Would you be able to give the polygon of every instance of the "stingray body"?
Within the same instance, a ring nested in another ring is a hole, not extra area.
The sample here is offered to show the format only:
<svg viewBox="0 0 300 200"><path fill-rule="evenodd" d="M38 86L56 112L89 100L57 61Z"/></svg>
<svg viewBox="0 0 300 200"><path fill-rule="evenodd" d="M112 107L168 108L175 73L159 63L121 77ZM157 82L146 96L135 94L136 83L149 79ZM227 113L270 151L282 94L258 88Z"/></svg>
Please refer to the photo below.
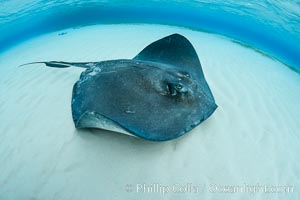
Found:
<svg viewBox="0 0 300 200"><path fill-rule="evenodd" d="M72 112L73 118L76 128L99 128L134 135L148 140L159 141L164 141L176 138L184 134L192 129L208 118L214 112L217 107L209 87L206 81L196 52L191 44L184 36L177 34L173 34L150 44L140 52L137 56L132 59L125 59L96 62L74 63L58 61L41 62L50 67L64 68L73 66L87 68L81 75L79 80L75 84L73 88L72 101Z"/></svg>

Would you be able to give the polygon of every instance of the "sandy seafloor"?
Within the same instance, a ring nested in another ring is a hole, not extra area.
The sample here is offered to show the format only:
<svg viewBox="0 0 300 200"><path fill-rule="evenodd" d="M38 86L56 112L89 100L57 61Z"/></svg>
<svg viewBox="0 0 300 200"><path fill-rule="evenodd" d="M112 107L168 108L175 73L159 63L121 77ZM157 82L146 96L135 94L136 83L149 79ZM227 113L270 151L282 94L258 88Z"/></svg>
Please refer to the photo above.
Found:
<svg viewBox="0 0 300 200"><path fill-rule="evenodd" d="M96 25L46 34L22 43L0 55L0 199L8 200L19 199L60 199L85 200L108 199L294 199L300 199L300 165L299 161L300 141L300 75L282 64L251 49L232 42L226 38L216 35L175 27L152 25ZM173 33L180 33L187 37L195 47L201 61L205 75L219 107L209 119L186 135L171 141L159 143L151 142L125 135L102 131L76 130L73 123L71 113L71 100L72 88L83 69L77 68L48 68L42 65L17 66L28 62L56 60L71 61L98 61L133 57L149 43ZM290 192L273 192L265 190L250 191L250 186L290 186ZM245 184L249 186L248 190L235 191L221 189L227 186L241 186ZM192 189L178 191L186 185ZM175 191L166 191L173 186Z"/></svg>

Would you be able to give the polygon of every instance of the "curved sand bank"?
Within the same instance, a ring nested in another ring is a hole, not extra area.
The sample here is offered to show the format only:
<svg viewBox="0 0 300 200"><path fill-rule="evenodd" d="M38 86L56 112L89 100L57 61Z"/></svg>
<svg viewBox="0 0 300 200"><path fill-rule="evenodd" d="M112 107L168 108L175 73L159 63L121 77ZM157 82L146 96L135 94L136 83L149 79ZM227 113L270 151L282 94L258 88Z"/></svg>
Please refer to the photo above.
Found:
<svg viewBox="0 0 300 200"><path fill-rule="evenodd" d="M89 200L100 199L259 199L299 199L300 177L300 166L298 153L300 149L300 103L300 75L278 62L219 36L175 27L151 25L98 25L47 34L23 43L0 55L0 173L0 199L70 199L74 200L81 199ZM219 107L210 118L188 134L175 140L161 143L151 142L129 136L103 131L76 130L72 121L70 101L73 86L83 69L73 68L59 69L46 67L42 65L31 65L19 68L17 66L28 62L56 60L71 61L97 61L122 58L132 58L142 49L153 41L176 32L182 34L188 38L194 46L199 56L205 75ZM271 186L289 186L290 192L270 192ZM268 188L254 190L252 186L259 186ZM229 188L225 186L235 186L235 190ZM168 191L173 185L175 191Z"/></svg>

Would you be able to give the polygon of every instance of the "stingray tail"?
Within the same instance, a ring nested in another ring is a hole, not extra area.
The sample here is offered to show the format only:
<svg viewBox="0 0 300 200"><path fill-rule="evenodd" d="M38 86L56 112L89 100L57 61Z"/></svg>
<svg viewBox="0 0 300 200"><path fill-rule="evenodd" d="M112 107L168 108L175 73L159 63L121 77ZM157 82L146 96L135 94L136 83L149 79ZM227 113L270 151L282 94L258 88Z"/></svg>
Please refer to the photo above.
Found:
<svg viewBox="0 0 300 200"><path fill-rule="evenodd" d="M56 61L49 61L45 62L34 62L23 64L18 67L21 67L26 65L37 64L44 64L49 67L60 68L76 67L87 68L88 68L94 65L94 63L89 62L85 62L79 63L81 62L74 63L70 62Z"/></svg>

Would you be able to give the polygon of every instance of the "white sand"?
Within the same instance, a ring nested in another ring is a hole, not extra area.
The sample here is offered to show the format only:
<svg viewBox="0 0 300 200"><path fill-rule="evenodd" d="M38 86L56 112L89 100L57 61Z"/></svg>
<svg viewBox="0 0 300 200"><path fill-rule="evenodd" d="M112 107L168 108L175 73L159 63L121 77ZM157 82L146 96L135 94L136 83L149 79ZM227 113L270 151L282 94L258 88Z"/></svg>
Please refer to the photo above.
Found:
<svg viewBox="0 0 300 200"><path fill-rule="evenodd" d="M219 36L175 27L148 25L99 25L75 29L66 30L66 35L58 36L59 32L47 34L23 43L0 55L0 199L44 199L76 200L115 199L259 199L300 199L300 165L299 161L300 141L300 103L300 75L280 63ZM189 133L178 139L161 143L150 142L124 135L102 131L76 130L73 124L70 105L72 88L83 70L78 68L56 69L35 65L18 68L17 66L26 62L50 60L79 61L97 61L120 58L132 58L149 43L175 32L185 35L192 43L196 49L202 64L208 82L219 106L213 116ZM261 190L254 193L240 190L233 193L226 191L213 193L212 184L223 186L263 185L270 186L291 186L291 193L267 193ZM159 184L157 189L167 186L172 186L176 189L191 182L192 190L182 193L175 191L164 194L158 190L150 192L141 190L141 184Z"/></svg>

